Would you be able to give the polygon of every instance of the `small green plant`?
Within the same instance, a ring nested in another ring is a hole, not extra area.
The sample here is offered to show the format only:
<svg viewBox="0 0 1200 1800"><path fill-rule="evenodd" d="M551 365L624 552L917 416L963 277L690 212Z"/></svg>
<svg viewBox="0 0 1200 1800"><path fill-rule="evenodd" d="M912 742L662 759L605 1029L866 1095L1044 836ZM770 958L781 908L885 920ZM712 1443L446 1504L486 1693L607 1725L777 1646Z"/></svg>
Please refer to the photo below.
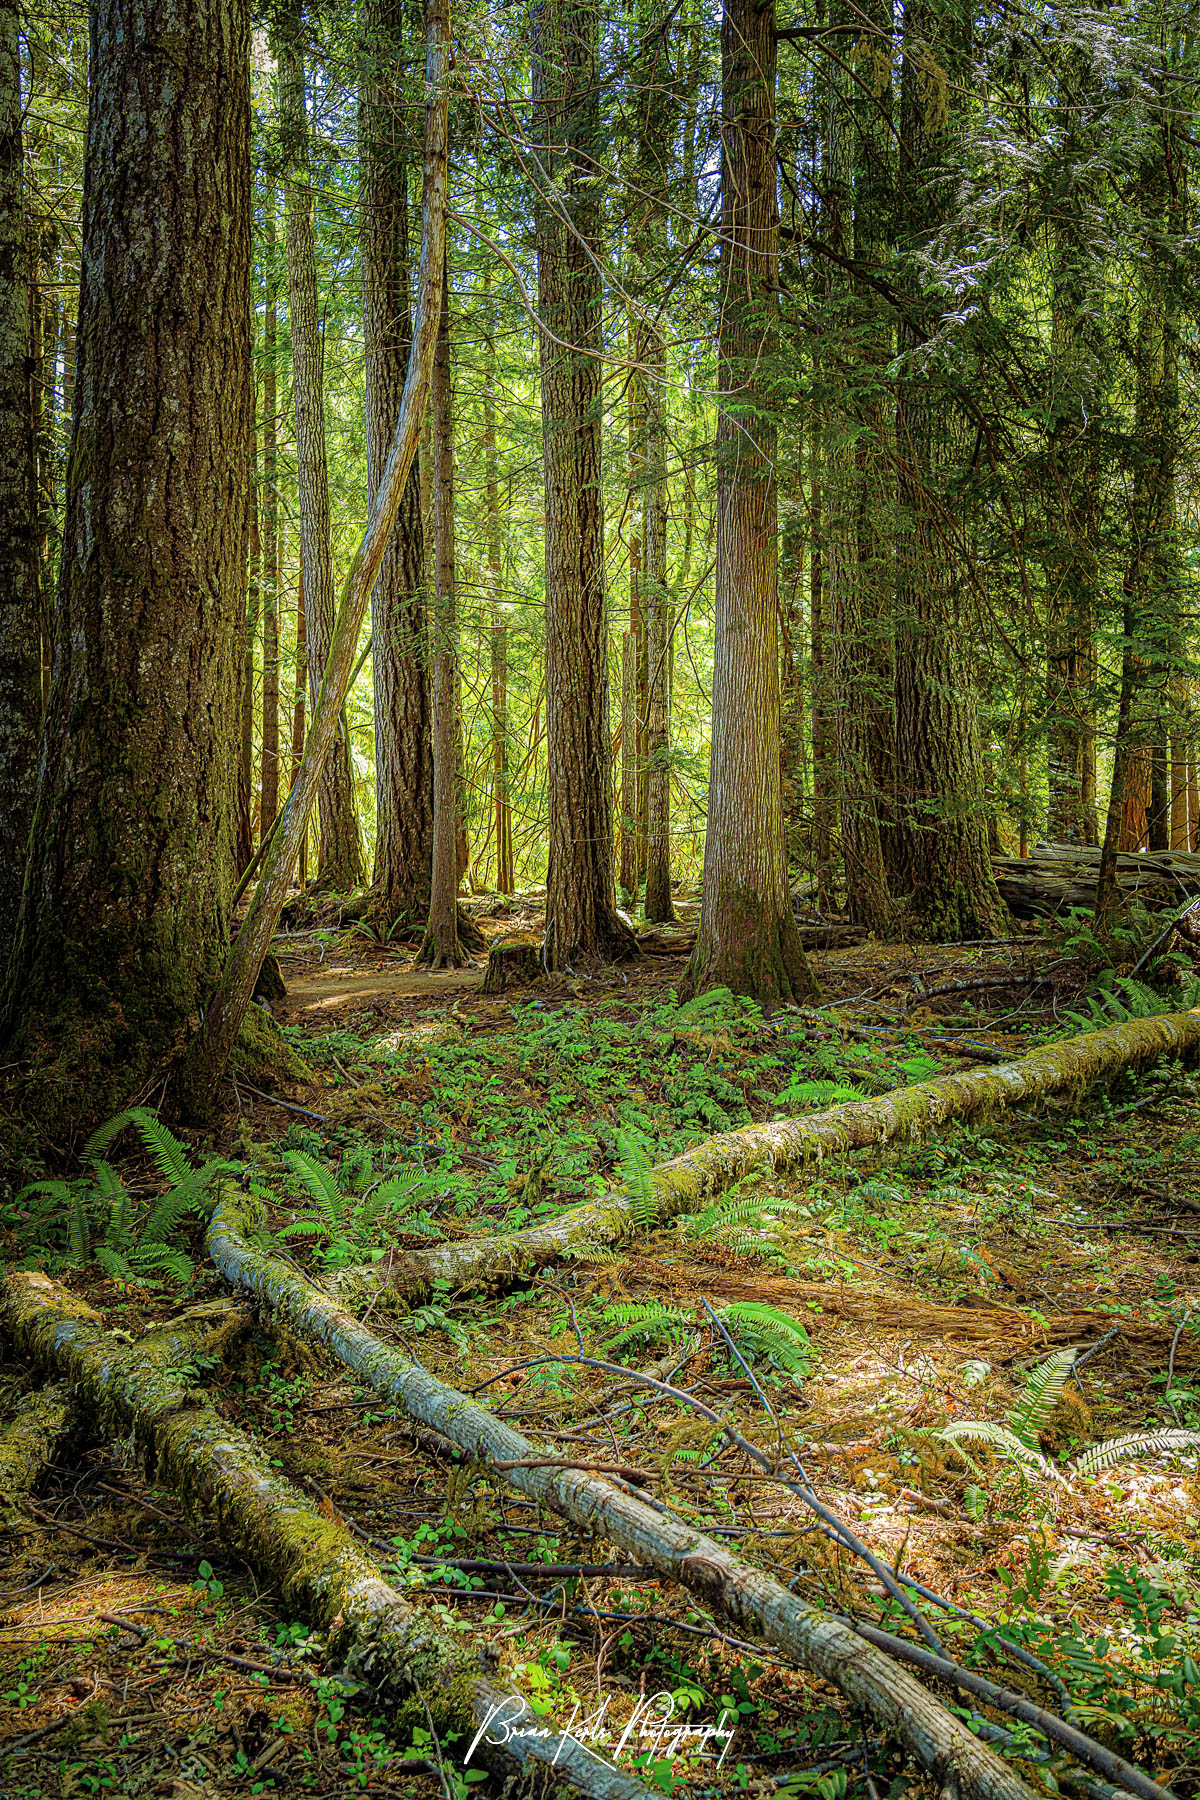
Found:
<svg viewBox="0 0 1200 1800"><path fill-rule="evenodd" d="M799 1322L777 1309L761 1302L732 1302L715 1313L747 1361L764 1361L795 1380L807 1374L812 1364L812 1348L807 1332ZM615 1335L604 1342L607 1356L652 1342L680 1343L704 1322L688 1310L654 1299L644 1302L614 1302L603 1308L603 1324L618 1327Z"/></svg>
<svg viewBox="0 0 1200 1800"><path fill-rule="evenodd" d="M1006 1422L960 1419L932 1434L936 1440L953 1446L976 1476L983 1472L964 1447L967 1443L985 1445L1002 1458L1013 1462L1027 1474L1062 1479L1093 1477L1120 1460L1200 1448L1200 1432L1172 1429L1120 1435L1078 1453L1060 1466L1050 1461L1040 1450L1037 1439L1047 1424L1075 1364L1076 1350L1061 1350L1037 1365L1027 1377L1024 1393Z"/></svg>
<svg viewBox="0 0 1200 1800"><path fill-rule="evenodd" d="M283 1161L304 1187L314 1204L314 1215L295 1219L277 1233L281 1240L299 1236L323 1238L317 1253L328 1267L337 1268L357 1259L378 1260L385 1252L372 1242L385 1218L395 1227L439 1189L438 1177L409 1172L368 1183L360 1195L342 1184L312 1153L297 1149L283 1150ZM358 1176L372 1174L369 1160L358 1159ZM426 1228L434 1235L437 1229L426 1218Z"/></svg>
<svg viewBox="0 0 1200 1800"><path fill-rule="evenodd" d="M244 1164L211 1157L198 1166L192 1163L189 1149L149 1110L137 1107L118 1114L92 1134L79 1155L88 1172L81 1178L45 1180L28 1184L14 1198L33 1207L22 1236L25 1243L45 1235L65 1239L66 1253L47 1259L59 1265L97 1262L113 1280L150 1284L152 1274L162 1274L183 1285L193 1280L193 1260L170 1240L188 1215L205 1216L210 1209L205 1193L220 1174L241 1174ZM134 1128L169 1188L140 1212L122 1178L103 1153L129 1126Z"/></svg>
<svg viewBox="0 0 1200 1800"><path fill-rule="evenodd" d="M195 1591L215 1600L223 1598L225 1591L224 1585L215 1575L211 1564L206 1560L201 1560L198 1569L198 1578L192 1585Z"/></svg>

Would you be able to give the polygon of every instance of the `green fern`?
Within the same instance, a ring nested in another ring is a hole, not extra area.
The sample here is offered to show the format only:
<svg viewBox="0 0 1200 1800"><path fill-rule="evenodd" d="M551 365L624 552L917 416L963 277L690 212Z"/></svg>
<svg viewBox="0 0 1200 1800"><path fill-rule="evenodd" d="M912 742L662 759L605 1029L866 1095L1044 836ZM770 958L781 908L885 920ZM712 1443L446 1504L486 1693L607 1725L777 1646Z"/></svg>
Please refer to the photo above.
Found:
<svg viewBox="0 0 1200 1800"><path fill-rule="evenodd" d="M147 1108L135 1107L119 1114L97 1129L86 1142L81 1153L81 1161L91 1164L97 1162L104 1150L129 1126L135 1126L147 1152L155 1163L162 1176L172 1187L182 1183L194 1170L188 1148Z"/></svg>
<svg viewBox="0 0 1200 1800"><path fill-rule="evenodd" d="M1020 1402L1010 1415L1008 1423L1014 1435L1030 1450L1036 1450L1038 1437L1046 1427L1075 1364L1076 1351L1072 1348L1057 1352L1037 1365L1026 1378L1025 1392Z"/></svg>
<svg viewBox="0 0 1200 1800"><path fill-rule="evenodd" d="M740 1350L751 1360L764 1359L795 1380L809 1372L814 1354L808 1334L801 1322L763 1302L734 1302L719 1310L719 1316Z"/></svg>
<svg viewBox="0 0 1200 1800"><path fill-rule="evenodd" d="M331 1231L340 1233L350 1203L331 1173L314 1157L303 1151L289 1149L283 1152L283 1160L302 1183Z"/></svg>
<svg viewBox="0 0 1200 1800"><path fill-rule="evenodd" d="M1145 1455L1154 1455L1200 1448L1200 1432L1182 1429L1167 1429L1117 1437L1083 1451L1073 1458L1069 1466L1071 1473L1087 1477L1093 1476L1117 1462Z"/></svg>
<svg viewBox="0 0 1200 1800"><path fill-rule="evenodd" d="M651 1180L652 1165L646 1151L628 1131L621 1130L616 1133L616 1146L623 1184L631 1202L631 1214L637 1230L648 1230L655 1224L657 1216L657 1204Z"/></svg>
<svg viewBox="0 0 1200 1800"><path fill-rule="evenodd" d="M790 1220L803 1218L802 1209L793 1201L741 1194L735 1190L711 1202L698 1213L679 1221L679 1231L686 1241L712 1240L723 1244L740 1254L773 1254L775 1240Z"/></svg>
<svg viewBox="0 0 1200 1800"><path fill-rule="evenodd" d="M617 1333L605 1342L606 1353L611 1356L621 1350L651 1342L678 1342L692 1321L691 1316L685 1309L656 1300L643 1302L618 1302L605 1307L603 1317L605 1324L619 1326Z"/></svg>
<svg viewBox="0 0 1200 1800"><path fill-rule="evenodd" d="M775 1105L794 1105L806 1108L826 1108L833 1105L866 1099L867 1095L862 1089L854 1085L834 1080L821 1079L817 1080L798 1080L790 1083L777 1094Z"/></svg>

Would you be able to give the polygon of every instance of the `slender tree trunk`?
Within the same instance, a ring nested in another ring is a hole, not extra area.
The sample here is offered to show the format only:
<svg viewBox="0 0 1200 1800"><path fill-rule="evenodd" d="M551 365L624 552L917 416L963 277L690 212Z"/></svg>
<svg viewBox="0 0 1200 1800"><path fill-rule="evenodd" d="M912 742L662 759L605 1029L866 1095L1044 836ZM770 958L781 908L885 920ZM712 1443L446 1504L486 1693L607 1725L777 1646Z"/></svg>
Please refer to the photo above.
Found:
<svg viewBox="0 0 1200 1800"><path fill-rule="evenodd" d="M453 395L450 356L449 258L444 262L440 320L433 367L430 402L435 503L435 596L432 650L433 676L433 769L434 808L431 905L427 927L418 960L434 969L462 967L469 959L458 933L458 847L459 803L457 776L459 689L455 571Z"/></svg>
<svg viewBox="0 0 1200 1800"><path fill-rule="evenodd" d="M600 204L596 169L601 155L597 53L599 14L589 0L537 0L532 10L534 118L540 161L535 194L545 490L546 634L549 838L545 956L549 968L564 968L576 961L610 962L635 952L635 938L617 914L614 891L611 761L608 716L608 637L605 598L602 468L602 280L596 258Z"/></svg>
<svg viewBox="0 0 1200 1800"><path fill-rule="evenodd" d="M429 912L433 827L433 760L425 555L420 462L411 469L371 603L376 773L376 841L370 909L379 922L415 932L424 929ZM408 181L400 72L405 59L405 0L369 0L362 10L362 74L359 121L362 176L362 251L369 496L373 500L391 442L404 382L410 341Z"/></svg>
<svg viewBox="0 0 1200 1800"><path fill-rule="evenodd" d="M259 826L261 843L269 831L279 809L279 724L280 580L277 355L276 187L271 180L266 191L266 290L264 318L263 373L264 402L262 515L263 683Z"/></svg>
<svg viewBox="0 0 1200 1800"><path fill-rule="evenodd" d="M832 795L835 784L835 726L832 712L826 641L825 516L825 487L822 448L824 422L815 407L810 420L809 458L810 476L808 513L809 535L809 621L811 733L813 766L812 844L818 912L829 913L835 906L832 860Z"/></svg>
<svg viewBox="0 0 1200 1800"><path fill-rule="evenodd" d="M248 867L254 855L253 797L254 743L255 651L260 605L261 551L258 515L256 433L252 420L247 501L248 523L248 552L246 598L242 639L242 660L239 702L240 710L240 750L237 785L236 865L239 874Z"/></svg>
<svg viewBox="0 0 1200 1800"><path fill-rule="evenodd" d="M303 566L301 562L298 577L296 612L296 660L291 743L291 772L290 787L294 787L300 771L304 749L308 681L307 612L305 601ZM307 832L302 839L298 854L298 877L301 888L306 884L308 871Z"/></svg>
<svg viewBox="0 0 1200 1800"><path fill-rule="evenodd" d="M57 646L27 883L5 1001L3 1037L11 1052L51 1066L41 1117L49 1131L67 1120L73 1130L114 1111L174 1047L188 1020L206 1003L224 947L232 882L237 744L237 653L244 596L250 397L249 34L245 0L94 0L74 438L67 484Z"/></svg>
<svg viewBox="0 0 1200 1800"><path fill-rule="evenodd" d="M304 67L298 3L281 17L277 31L280 139L287 175L287 264L301 540L307 614L310 697L314 705L326 667L334 620L333 576L323 391L323 347L317 301L313 197L310 179ZM320 875L323 884L337 891L350 891L364 880L363 854L355 808L348 738L343 724L319 785Z"/></svg>
<svg viewBox="0 0 1200 1800"><path fill-rule="evenodd" d="M41 718L41 630L34 517L28 500L36 479L27 361L29 325L28 248L25 229L19 34L20 7L0 3L0 947L0 975L16 924L33 812Z"/></svg>
<svg viewBox="0 0 1200 1800"><path fill-rule="evenodd" d="M500 894L511 895L515 890L508 743L508 628L502 593L502 546L497 455L495 309L491 296L491 263L485 260L483 275L485 322L484 326L485 372L483 395L483 442L486 494L486 542L490 667L492 695L492 774L496 856L496 885Z"/></svg>
<svg viewBox="0 0 1200 1800"><path fill-rule="evenodd" d="M901 806L899 857L908 902L908 924L916 935L937 941L995 936L1004 929L1007 915L995 884L988 847L983 772L976 703L963 636L960 596L968 587L968 571L958 545L964 522L956 509L956 484L970 461L970 432L962 400L952 386L925 370L901 378L897 430L902 510L896 670L898 787ZM957 153L959 108L970 76L970 16L959 0L912 0L906 10L900 125L906 172L903 186L912 276L921 280L920 254L939 228ZM933 104L927 90L931 56L946 80L945 104ZM902 330L902 348L912 349L912 332Z"/></svg>
<svg viewBox="0 0 1200 1800"><path fill-rule="evenodd" d="M781 793L774 394L778 297L778 216L776 207L775 20L773 0L726 0L722 24L722 198L716 578L712 751L700 934L684 985L689 992L717 984L754 997L767 1007L816 992L792 915L784 845Z"/></svg>
<svg viewBox="0 0 1200 1800"><path fill-rule="evenodd" d="M627 904L635 907L638 891L637 844L637 683L636 679L637 647L636 633L631 629L621 634L620 769L620 888Z"/></svg>
<svg viewBox="0 0 1200 1800"><path fill-rule="evenodd" d="M1182 732L1177 730L1171 736L1170 850L1189 850L1187 779L1188 755L1188 742Z"/></svg>

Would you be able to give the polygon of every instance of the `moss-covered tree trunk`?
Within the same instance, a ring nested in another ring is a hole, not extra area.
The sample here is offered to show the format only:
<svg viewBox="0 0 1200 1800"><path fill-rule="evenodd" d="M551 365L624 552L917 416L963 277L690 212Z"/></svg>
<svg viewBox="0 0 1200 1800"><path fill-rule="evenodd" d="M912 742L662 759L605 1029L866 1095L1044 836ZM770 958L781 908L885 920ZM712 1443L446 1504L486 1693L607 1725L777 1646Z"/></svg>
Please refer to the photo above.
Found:
<svg viewBox="0 0 1200 1800"><path fill-rule="evenodd" d="M279 78L279 122L281 146L287 169L287 267L301 545L304 574L310 699L313 707L325 672L334 625L334 595L324 407L323 344L318 311L313 192L311 179L300 5L295 0L280 13L275 39ZM343 723L322 774L319 790L320 879L335 891L349 891L363 882L365 871L354 797L348 737Z"/></svg>
<svg viewBox="0 0 1200 1800"><path fill-rule="evenodd" d="M973 431L965 408L972 367L963 329L952 346L958 361L949 377L911 362L899 385L897 435L900 488L896 658L899 887L908 896L911 931L932 941L986 938L1004 930L1007 915L994 883L989 854L982 752L964 621L970 569L961 546L967 529L960 492L972 459ZM921 338L939 327L941 308L962 303L926 293L922 258L932 247L954 190L963 111L970 80L970 14L962 0L915 0L905 11L900 133L904 159L902 236L915 297L899 346L911 357Z"/></svg>
<svg viewBox="0 0 1200 1800"><path fill-rule="evenodd" d="M29 364L29 260L23 192L22 106L20 75L19 21L23 8L0 3L0 975L17 920L35 795L41 710L41 646L36 517L30 502L36 492L36 458L31 422Z"/></svg>
<svg viewBox="0 0 1200 1800"><path fill-rule="evenodd" d="M371 900L372 914L384 925L423 930L429 910L433 822L433 761L424 539L419 466L413 465L371 600L376 776L376 837ZM398 416L411 335L408 176L403 74L408 49L404 0L367 0L362 12L359 130L362 194L361 235L369 498L374 499Z"/></svg>
<svg viewBox="0 0 1200 1800"><path fill-rule="evenodd" d="M534 130L539 166L535 170L539 329L545 495L546 664L549 837L545 956L552 969L582 962L610 962L635 953L634 936L618 915L615 904L602 469L603 280L598 259L601 139L598 76L599 14L589 0L538 0L532 9Z"/></svg>
<svg viewBox="0 0 1200 1800"><path fill-rule="evenodd" d="M249 42L246 0L97 0L93 12L74 435L67 478L58 632L29 874L3 1011L7 1051L52 1066L42 1119L81 1124L115 1110L195 1019L221 966L231 888L237 741L237 651L244 594L250 389Z"/></svg>
<svg viewBox="0 0 1200 1800"><path fill-rule="evenodd" d="M794 922L784 847L780 750L776 448L778 273L776 173L774 5L728 0L722 24L722 193L716 573L712 746L702 909L698 939L685 981L688 992L715 985L752 996L768 1007L816 992Z"/></svg>

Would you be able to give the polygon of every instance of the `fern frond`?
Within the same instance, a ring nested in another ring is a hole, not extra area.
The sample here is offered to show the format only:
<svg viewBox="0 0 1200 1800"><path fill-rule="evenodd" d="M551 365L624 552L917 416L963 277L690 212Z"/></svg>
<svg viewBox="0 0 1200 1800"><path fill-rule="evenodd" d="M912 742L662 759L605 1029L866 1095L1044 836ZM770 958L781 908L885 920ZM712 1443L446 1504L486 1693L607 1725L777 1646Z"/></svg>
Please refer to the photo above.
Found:
<svg viewBox="0 0 1200 1800"><path fill-rule="evenodd" d="M97 1129L84 1145L80 1160L93 1163L115 1138L130 1125L136 1129L147 1152L166 1181L173 1186L182 1182L192 1170L193 1166L188 1148L147 1108L135 1107L123 1112Z"/></svg>
<svg viewBox="0 0 1200 1800"><path fill-rule="evenodd" d="M1182 1429L1168 1429L1161 1431L1130 1434L1112 1439L1081 1452L1068 1465L1068 1473L1090 1478L1117 1461L1200 1448L1200 1433Z"/></svg>
<svg viewBox="0 0 1200 1800"><path fill-rule="evenodd" d="M1045 1475L1056 1474L1054 1466L1038 1451L1026 1444L1006 1425L996 1422L977 1420L956 1421L931 1434L935 1440L946 1443L958 1450L971 1466L976 1467L963 1449L963 1445L969 1443L983 1444L1014 1461L1024 1468Z"/></svg>
<svg viewBox="0 0 1200 1800"><path fill-rule="evenodd" d="M181 1285L189 1285L195 1276L195 1264L182 1250L159 1243L141 1246L132 1253L129 1259L135 1269L155 1269L164 1271Z"/></svg>
<svg viewBox="0 0 1200 1800"><path fill-rule="evenodd" d="M290 1149L283 1152L283 1160L303 1184L330 1227L336 1230L341 1227L346 1201L336 1182L328 1170L312 1156L302 1151Z"/></svg>
<svg viewBox="0 0 1200 1800"><path fill-rule="evenodd" d="M721 1309L719 1316L742 1350L763 1356L793 1378L807 1372L812 1362L811 1342L803 1325L791 1316L765 1303L757 1302L735 1302Z"/></svg>
<svg viewBox="0 0 1200 1800"><path fill-rule="evenodd" d="M1055 1353L1036 1366L1027 1376L1024 1395L1009 1417L1010 1430L1030 1449L1036 1451L1038 1435L1046 1426L1075 1364L1077 1350L1070 1348Z"/></svg>
<svg viewBox="0 0 1200 1800"><path fill-rule="evenodd" d="M690 1315L685 1309L656 1300L644 1302L622 1302L605 1307L604 1323L622 1328L605 1343L606 1352L611 1354L632 1344L665 1339L674 1342L690 1322Z"/></svg>
<svg viewBox="0 0 1200 1800"><path fill-rule="evenodd" d="M119 1251L104 1243L95 1247L94 1259L111 1279L124 1282L136 1280L135 1273L128 1259Z"/></svg>
<svg viewBox="0 0 1200 1800"><path fill-rule="evenodd" d="M634 1222L638 1229L645 1230L652 1227L657 1218L657 1208L650 1178L652 1166L646 1152L633 1136L624 1130L616 1133L616 1145L623 1183L632 1203L631 1210Z"/></svg>
<svg viewBox="0 0 1200 1800"><path fill-rule="evenodd" d="M323 1219L302 1218L294 1221L280 1228L276 1235L281 1240L294 1236L312 1235L317 1236L325 1236L329 1234L329 1224Z"/></svg>
<svg viewBox="0 0 1200 1800"><path fill-rule="evenodd" d="M29 1183L17 1190L13 1197L15 1205L39 1195L44 1195L50 1198L60 1200L65 1204L70 1202L75 1191L73 1184L63 1179L44 1179Z"/></svg>
<svg viewBox="0 0 1200 1800"><path fill-rule="evenodd" d="M82 1264L86 1264L90 1256L90 1227L85 1196L79 1187L73 1187L69 1192L67 1232L70 1252L73 1259Z"/></svg>
<svg viewBox="0 0 1200 1800"><path fill-rule="evenodd" d="M105 1243L108 1248L124 1254L129 1249L131 1241L131 1203L129 1194L122 1187L111 1197L109 1215L105 1235Z"/></svg>

